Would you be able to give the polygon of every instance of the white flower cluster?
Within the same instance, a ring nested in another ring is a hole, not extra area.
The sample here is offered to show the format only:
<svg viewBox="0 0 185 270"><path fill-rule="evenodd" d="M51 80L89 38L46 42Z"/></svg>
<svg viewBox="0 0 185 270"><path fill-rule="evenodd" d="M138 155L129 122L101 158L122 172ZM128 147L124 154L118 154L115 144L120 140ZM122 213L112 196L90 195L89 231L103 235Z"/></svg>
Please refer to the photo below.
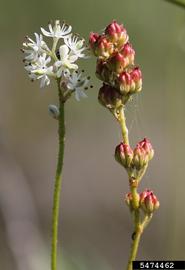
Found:
<svg viewBox="0 0 185 270"><path fill-rule="evenodd" d="M82 77L82 73L77 72L78 66L76 62L79 58L87 58L85 52L87 48L84 45L85 40L80 38L78 35L71 33L72 27L64 23L61 25L59 20L56 20L53 27L49 23L49 31L47 31L41 27L42 34L35 33L35 41L28 37L27 38L26 42L23 43L23 51L25 55L24 59L25 67L31 80L41 79L40 86L41 88L50 84L50 77L60 81L61 85L65 85L65 87L68 91L75 92L76 99L78 100L82 97L86 97L86 94L84 92L84 88L86 91L89 81L89 77ZM51 50L43 39L43 35L49 37L53 39L52 49ZM63 41L61 45L58 45L58 40Z"/></svg>

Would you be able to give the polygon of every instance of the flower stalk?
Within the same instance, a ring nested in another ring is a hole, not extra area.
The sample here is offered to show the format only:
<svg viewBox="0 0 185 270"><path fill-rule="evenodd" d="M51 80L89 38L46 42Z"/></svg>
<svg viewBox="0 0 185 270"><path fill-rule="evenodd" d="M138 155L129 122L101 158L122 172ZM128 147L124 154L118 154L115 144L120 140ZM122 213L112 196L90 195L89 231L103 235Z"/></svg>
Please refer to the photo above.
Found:
<svg viewBox="0 0 185 270"><path fill-rule="evenodd" d="M55 179L55 183L53 199L53 203L52 222L52 237L51 258L51 270L56 270L57 268L57 252L58 232L59 213L60 205L60 197L62 186L62 173L64 156L65 136L65 118L64 111L65 113L64 107L64 103L61 90L60 87L60 83L58 83L58 88L59 106L58 127L59 148L57 166Z"/></svg>
<svg viewBox="0 0 185 270"><path fill-rule="evenodd" d="M120 124L122 133L123 141L125 144L129 145L128 129L126 125L126 119L124 111L124 106L121 106L119 110L118 118L119 124Z"/></svg>
<svg viewBox="0 0 185 270"><path fill-rule="evenodd" d="M133 151L130 145L128 131L126 123L125 111L126 103L131 100L132 95L139 93L142 89L142 74L140 68L135 65L135 52L130 42L126 29L115 21L114 21L105 28L105 32L101 34L91 32L89 40L91 49L93 53L97 58L96 73L97 77L103 82L103 86L100 88L98 98L101 105L102 105L110 111L119 123L122 135L122 142L115 148L115 159L127 171L130 192L126 196L125 201L129 208L130 212L133 217L134 229L130 254L128 262L127 270L133 270L132 263L136 258L142 233L151 220L153 212L159 207L159 202L151 190L146 190L139 194L138 191L138 186L144 175L148 166L149 161L153 158L154 152L151 144L147 138L145 138L137 144Z"/></svg>
<svg viewBox="0 0 185 270"><path fill-rule="evenodd" d="M87 48L84 44L85 40L78 35L71 33L72 27L64 22L61 24L59 20L55 20L53 27L50 22L47 30L41 27L42 34L35 33L35 41L28 37L26 37L26 42L23 43L23 49L21 50L24 54L24 60L25 68L31 81L40 80L40 88L50 85L50 79L54 79L57 83L59 104L59 108L53 104L48 105L48 111L52 118L58 121L58 136L59 146L54 189L53 200L52 223L51 263L51 270L57 270L57 253L58 231L59 220L60 198L62 187L62 173L64 156L65 132L65 124L64 109L66 101L72 96L73 92L77 100L79 101L81 97L87 97L85 92L88 88L90 77L83 76L83 69L82 72L78 72L79 65L76 63L79 58L87 58L86 52ZM51 50L43 38L43 34L46 37L51 38L53 42Z"/></svg>

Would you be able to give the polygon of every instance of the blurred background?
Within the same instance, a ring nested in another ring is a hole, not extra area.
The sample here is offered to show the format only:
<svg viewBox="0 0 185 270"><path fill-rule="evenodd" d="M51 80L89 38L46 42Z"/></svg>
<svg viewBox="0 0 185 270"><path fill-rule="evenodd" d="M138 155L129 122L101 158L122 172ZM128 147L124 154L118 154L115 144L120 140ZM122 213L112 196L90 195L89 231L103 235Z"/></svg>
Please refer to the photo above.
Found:
<svg viewBox="0 0 185 270"><path fill-rule="evenodd" d="M185 10L162 0L100 0L87 1L57 0L8 1L1 0L0 19L1 40L0 45L0 216L0 269L9 270L49 270L51 231L51 212L57 149L57 122L49 117L47 110L49 104L57 104L57 93L55 84L41 90L38 82L31 83L23 67L20 49L26 35L33 36L33 32L40 32L40 26L47 28L47 24L50 19L64 19L72 25L74 31L87 38L90 31L101 31L113 18L124 23L136 52L136 61L142 69L144 80L143 91L129 103L126 113L132 147L145 136L150 139L155 150L155 155L141 184L140 191L148 187L156 193L162 206L155 214L152 222L143 235L137 259L150 260L185 260L185 236L184 232L185 222L184 208L185 202L185 163L184 159L185 143L185 72ZM77 102L73 97L66 105L66 141L59 235L59 270L116 270L125 269L131 244L132 222L129 212L123 201L124 196L128 189L127 175L120 165L114 161L114 148L122 140L119 127L109 112L97 103L97 94L101 83L94 75L96 59L92 58L81 65L92 78L93 88L88 91L88 98Z"/></svg>

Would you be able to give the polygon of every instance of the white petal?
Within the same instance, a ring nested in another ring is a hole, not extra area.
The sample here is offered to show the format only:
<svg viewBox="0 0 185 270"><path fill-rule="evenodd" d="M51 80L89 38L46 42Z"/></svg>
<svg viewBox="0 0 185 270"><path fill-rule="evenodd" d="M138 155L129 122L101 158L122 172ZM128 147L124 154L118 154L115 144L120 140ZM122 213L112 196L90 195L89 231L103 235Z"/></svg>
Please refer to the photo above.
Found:
<svg viewBox="0 0 185 270"><path fill-rule="evenodd" d="M40 86L40 88L43 88L45 85L45 80L43 76L41 79Z"/></svg>
<svg viewBox="0 0 185 270"><path fill-rule="evenodd" d="M77 89L78 92L79 90L80 97L87 98L87 95L83 90L79 89L80 90Z"/></svg>
<svg viewBox="0 0 185 270"><path fill-rule="evenodd" d="M72 69L77 70L78 69L78 65L70 63L71 62L67 62L66 65L69 69Z"/></svg>
<svg viewBox="0 0 185 270"><path fill-rule="evenodd" d="M40 40L39 37L40 36L36 33L34 33L36 38L36 43L38 44Z"/></svg>
<svg viewBox="0 0 185 270"><path fill-rule="evenodd" d="M78 58L78 56L76 55L70 55L69 57L69 61L72 63L76 61Z"/></svg>
<svg viewBox="0 0 185 270"><path fill-rule="evenodd" d="M62 61L56 61L54 65L57 67L60 67L62 65Z"/></svg>
<svg viewBox="0 0 185 270"><path fill-rule="evenodd" d="M46 66L51 60L51 57L48 57L45 62Z"/></svg>
<svg viewBox="0 0 185 270"><path fill-rule="evenodd" d="M29 72L31 72L33 68L31 65L24 66L24 68Z"/></svg>
<svg viewBox="0 0 185 270"><path fill-rule="evenodd" d="M80 96L78 91L75 91L75 97L77 101L80 101Z"/></svg>
<svg viewBox="0 0 185 270"><path fill-rule="evenodd" d="M66 35L70 33L72 29L73 28L69 25L63 24L61 28L61 35L63 32L63 35Z"/></svg>
<svg viewBox="0 0 185 270"><path fill-rule="evenodd" d="M66 85L69 90L74 90L74 86L73 83L69 82L66 84Z"/></svg>
<svg viewBox="0 0 185 270"><path fill-rule="evenodd" d="M44 75L41 79L40 88L43 88L46 84L48 86L50 83L50 79L46 76L48 75Z"/></svg>
<svg viewBox="0 0 185 270"><path fill-rule="evenodd" d="M57 78L60 78L62 74L63 69L61 67L57 72L56 74Z"/></svg>
<svg viewBox="0 0 185 270"><path fill-rule="evenodd" d="M66 45L61 45L59 49L59 53L60 53L61 60L66 59L67 55L68 55L69 49Z"/></svg>
<svg viewBox="0 0 185 270"><path fill-rule="evenodd" d="M83 98L87 98L87 95L83 92L84 91L79 88L78 87L75 91L75 96L78 102L79 101L80 101L81 96Z"/></svg>
<svg viewBox="0 0 185 270"><path fill-rule="evenodd" d="M50 37L54 36L53 35L53 34L47 31L41 27L41 32L42 30L43 35Z"/></svg>
<svg viewBox="0 0 185 270"><path fill-rule="evenodd" d="M48 25L48 26L50 33L53 33L53 29L51 24Z"/></svg>
<svg viewBox="0 0 185 270"><path fill-rule="evenodd" d="M34 41L30 38L28 36L28 40L32 43L34 43Z"/></svg>

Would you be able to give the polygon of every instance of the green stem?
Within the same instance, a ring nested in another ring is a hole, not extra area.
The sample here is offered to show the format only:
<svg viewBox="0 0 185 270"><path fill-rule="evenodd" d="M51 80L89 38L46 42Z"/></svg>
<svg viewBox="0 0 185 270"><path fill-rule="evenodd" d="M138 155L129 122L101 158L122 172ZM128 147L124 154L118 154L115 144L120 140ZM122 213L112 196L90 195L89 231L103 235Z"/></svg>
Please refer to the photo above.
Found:
<svg viewBox="0 0 185 270"><path fill-rule="evenodd" d="M135 232L134 239L132 243L131 251L128 263L127 270L131 270L133 269L132 264L132 263L135 259L137 254L138 249L141 236L142 232L140 229L139 225L137 229Z"/></svg>
<svg viewBox="0 0 185 270"><path fill-rule="evenodd" d="M139 183L141 179L144 175L146 171L147 167L147 164L137 179L134 178L129 176L130 187L130 191L132 195L132 201L134 220L134 236L132 244L131 251L128 263L127 270L131 270L133 269L132 265L132 261L134 261L137 255L140 239L144 229L146 227L150 220L152 216L146 215L142 223L141 222L140 212L139 207L139 195L137 191L137 188ZM124 112L124 106L122 106L119 110L118 118L117 118L120 124L122 132L123 140L125 144L129 145L128 130L126 124L126 118Z"/></svg>
<svg viewBox="0 0 185 270"><path fill-rule="evenodd" d="M52 223L52 237L51 258L51 270L56 270L57 268L57 251L58 231L59 212L60 202L61 187L62 181L62 173L64 154L64 150L65 132L64 111L64 103L62 99L62 95L60 87L60 83L58 81L58 85L59 105L59 111L58 128L59 144L59 148L57 166L55 179L55 183L53 201Z"/></svg>
<svg viewBox="0 0 185 270"><path fill-rule="evenodd" d="M127 270L133 270L132 262L136 259L137 254L140 241L141 237L142 234L144 229L146 228L150 221L152 217L152 214L148 215L145 215L144 219L142 223L140 223L139 218L139 210L135 210L134 212L135 216L135 231L134 238L132 243L130 255L127 267Z"/></svg>
<svg viewBox="0 0 185 270"><path fill-rule="evenodd" d="M128 130L126 124L126 118L124 112L124 107L122 106L119 111L119 122L121 127L123 139L123 142L128 145L129 145Z"/></svg>
<svg viewBox="0 0 185 270"><path fill-rule="evenodd" d="M139 195L137 191L138 185L141 179L144 175L146 171L147 167L147 165L146 165L141 173L138 177L137 179L129 175L130 191L132 195L132 201L134 220L134 235L131 250L127 268L127 270L132 270L133 268L132 263L136 258L138 250L140 239L143 232L143 231L150 221L152 217L152 213L151 215L145 215L145 216L142 223L141 220L139 206ZM117 118L120 124L122 132L123 140L125 144L129 145L128 130L126 124L126 118L124 112L124 106L121 106L118 112L118 116Z"/></svg>
<svg viewBox="0 0 185 270"><path fill-rule="evenodd" d="M132 195L133 200L132 203L134 210L137 210L139 206L139 195L137 191L137 186L132 186L134 185L130 184L130 191ZM137 181L136 179L135 181Z"/></svg>
<svg viewBox="0 0 185 270"><path fill-rule="evenodd" d="M185 1L183 0L164 0L166 1L176 5L180 7L181 7L185 8Z"/></svg>

